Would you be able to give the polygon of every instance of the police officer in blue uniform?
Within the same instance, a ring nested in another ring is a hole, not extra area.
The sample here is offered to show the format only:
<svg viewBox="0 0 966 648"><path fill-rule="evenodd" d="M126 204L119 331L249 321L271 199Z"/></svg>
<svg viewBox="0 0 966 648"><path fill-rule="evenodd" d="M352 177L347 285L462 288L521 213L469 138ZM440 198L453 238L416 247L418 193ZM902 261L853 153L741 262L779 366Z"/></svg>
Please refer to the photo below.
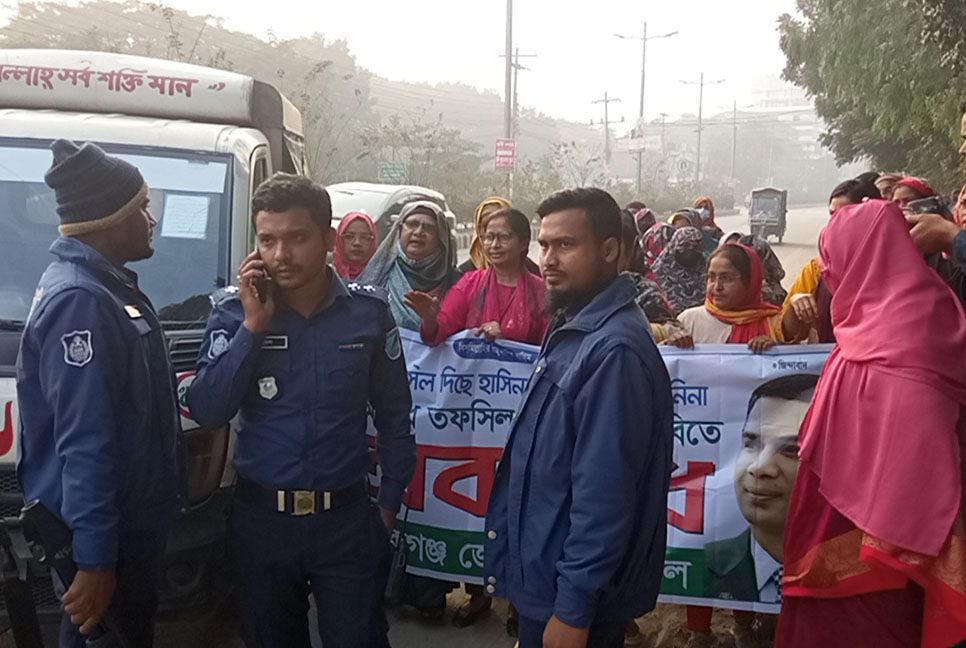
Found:
<svg viewBox="0 0 966 648"><path fill-rule="evenodd" d="M65 521L72 533L73 556L80 571L63 597L66 614L61 629L60 646L85 646L84 637L108 611L116 632L132 647L151 647L165 530L179 504L178 461L179 422L174 381L163 332L151 302L138 288L137 275L123 264L152 256L151 235L155 222L148 209L148 189L138 169L89 143L80 148L66 139L52 143L54 162L44 179L56 193L61 235L49 249L56 258L41 277L21 342L17 381L21 426L18 475L26 500L38 499Z"/></svg>
<svg viewBox="0 0 966 648"><path fill-rule="evenodd" d="M305 178L279 173L261 185L253 197L252 211L257 247L239 269L239 286L215 292L196 377L186 396L193 416L201 425L222 425L240 412L234 464L238 476L228 532L242 637L249 648L309 648L308 594L314 595L322 644L340 648L369 646L370 632L384 640L385 628L372 629L371 620L381 621L374 607L382 595L375 568L388 552L388 535L415 465L415 446L411 428L411 395L398 332L383 291L371 285L342 282L326 259L334 244L330 199L325 189ZM377 433L377 447L382 476L377 508L369 502L366 483L369 464L366 434L370 406Z"/></svg>

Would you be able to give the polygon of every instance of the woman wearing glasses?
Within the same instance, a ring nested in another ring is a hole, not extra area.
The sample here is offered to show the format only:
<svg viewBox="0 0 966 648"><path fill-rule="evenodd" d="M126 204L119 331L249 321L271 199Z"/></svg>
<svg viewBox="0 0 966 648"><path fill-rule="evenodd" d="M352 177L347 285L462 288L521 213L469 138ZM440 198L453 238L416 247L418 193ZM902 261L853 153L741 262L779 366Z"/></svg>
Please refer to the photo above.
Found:
<svg viewBox="0 0 966 648"><path fill-rule="evenodd" d="M549 322L543 303L544 285L540 277L528 271L526 263L531 237L529 219L521 212L512 208L504 208L485 216L481 223L481 240L488 262L488 267L467 272L442 299L420 290L409 291L405 296L405 303L419 315L421 322L419 329L424 343L436 345L457 332L468 329L488 340L506 339L535 344L541 343Z"/></svg>
<svg viewBox="0 0 966 648"><path fill-rule="evenodd" d="M380 245L359 278L359 282L377 285L387 289L391 311L399 327L414 330L419 330L420 318L404 297L413 290L440 300L460 277L456 265L457 253L455 240L442 210L435 203L420 201L406 205L384 241Z"/></svg>
<svg viewBox="0 0 966 648"><path fill-rule="evenodd" d="M333 254L333 261L337 272L342 279L351 280L356 279L360 275L375 252L378 244L376 227L369 216L361 212L349 212L341 220L336 231L336 242Z"/></svg>

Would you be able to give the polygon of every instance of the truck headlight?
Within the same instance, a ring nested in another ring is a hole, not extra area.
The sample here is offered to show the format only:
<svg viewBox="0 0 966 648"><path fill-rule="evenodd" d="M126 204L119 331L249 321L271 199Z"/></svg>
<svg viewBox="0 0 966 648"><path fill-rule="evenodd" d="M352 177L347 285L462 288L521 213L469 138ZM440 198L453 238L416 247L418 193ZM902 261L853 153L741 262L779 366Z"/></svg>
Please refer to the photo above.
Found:
<svg viewBox="0 0 966 648"><path fill-rule="evenodd" d="M185 458L188 502L191 506L205 501L220 484L226 461L229 437L228 425L213 429L197 428L184 432Z"/></svg>

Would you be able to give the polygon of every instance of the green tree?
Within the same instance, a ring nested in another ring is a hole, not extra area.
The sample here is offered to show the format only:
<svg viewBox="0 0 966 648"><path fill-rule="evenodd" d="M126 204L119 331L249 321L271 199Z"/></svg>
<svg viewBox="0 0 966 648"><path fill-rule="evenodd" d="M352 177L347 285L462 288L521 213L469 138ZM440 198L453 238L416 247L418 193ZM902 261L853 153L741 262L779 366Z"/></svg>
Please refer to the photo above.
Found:
<svg viewBox="0 0 966 648"><path fill-rule="evenodd" d="M960 180L957 161L959 104L966 98L966 80L942 64L944 50L931 37L922 0L882 0L872 3L861 0L797 0L800 19L785 13L779 20L780 44L788 60L783 77L808 91L814 97L817 112L829 125L821 141L832 150L840 164L868 158L880 170L902 170L926 176L939 185L955 184Z"/></svg>

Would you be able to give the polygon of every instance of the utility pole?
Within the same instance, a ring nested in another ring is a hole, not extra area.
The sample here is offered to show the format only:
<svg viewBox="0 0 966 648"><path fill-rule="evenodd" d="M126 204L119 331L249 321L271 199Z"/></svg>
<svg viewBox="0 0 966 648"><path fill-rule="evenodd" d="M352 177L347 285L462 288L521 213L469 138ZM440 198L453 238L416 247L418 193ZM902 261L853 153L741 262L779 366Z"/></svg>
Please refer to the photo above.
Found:
<svg viewBox="0 0 966 648"><path fill-rule="evenodd" d="M736 161L737 139L738 128L737 127L737 101L734 99L733 110L733 135L731 163L731 177L732 191L736 186Z"/></svg>
<svg viewBox="0 0 966 648"><path fill-rule="evenodd" d="M506 9L506 20L505 65L504 138L512 138L512 109L511 105L513 89L512 84L512 73L513 63L512 56L513 52L512 27L512 0L507 0Z"/></svg>
<svg viewBox="0 0 966 648"><path fill-rule="evenodd" d="M701 153L703 122L703 92L705 84L703 70L700 75L700 80L697 84L694 82L681 80L680 82L686 85L699 85L699 105L698 118L697 141L697 149L695 171L695 189L700 192L701 180ZM726 79L720 79L712 82L708 82L708 85L713 85L723 83Z"/></svg>
<svg viewBox="0 0 966 648"><path fill-rule="evenodd" d="M604 127L605 139L605 162L609 165L611 161L610 130L609 108L609 104L613 102L620 102L620 99L612 99L608 97L608 93L605 91L603 99L594 101L591 103L596 104L604 103L604 119L602 123Z"/></svg>
<svg viewBox="0 0 966 648"><path fill-rule="evenodd" d="M512 101L511 105L512 123L511 133L515 138L519 136L519 116L518 93L518 74L520 70L529 71L530 69L520 64L520 58L536 58L537 54L519 54L519 48L516 48L513 59L512 92ZM501 58L506 55L500 55Z"/></svg>
<svg viewBox="0 0 966 648"><path fill-rule="evenodd" d="M505 85L504 108L504 137L510 140L513 136L512 129L512 108L511 104L513 91L512 84L512 51L513 47L512 28L512 0L507 0L506 9L505 61ZM508 167L506 178L506 196L512 200L513 190L513 169Z"/></svg>
<svg viewBox="0 0 966 648"><path fill-rule="evenodd" d="M642 130L638 133L643 141L644 133L644 104L646 73L646 63L647 41L655 39L666 38L676 35L678 32L676 31L661 35L648 37L647 32L647 23L645 20L643 32L643 35L639 37L614 34L615 37L625 40L640 40L642 44L642 56L638 126ZM638 198L640 198L642 193L642 177L643 143L642 148L637 154L637 190Z"/></svg>

